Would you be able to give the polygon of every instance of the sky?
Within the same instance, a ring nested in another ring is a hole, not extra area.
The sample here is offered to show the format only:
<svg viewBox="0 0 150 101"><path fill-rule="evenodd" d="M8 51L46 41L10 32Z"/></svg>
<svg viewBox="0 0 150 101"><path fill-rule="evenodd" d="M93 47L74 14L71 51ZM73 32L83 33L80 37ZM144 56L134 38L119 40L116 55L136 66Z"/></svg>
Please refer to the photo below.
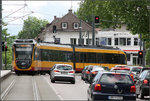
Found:
<svg viewBox="0 0 150 101"><path fill-rule="evenodd" d="M4 22L8 24L7 26L3 27L4 28L8 28L8 32L11 36L14 35L18 35L18 32L22 30L23 25L23 21L29 17L27 16L34 16L40 19L44 19L49 21L50 23L54 18L54 16L61 17L68 13L68 9L72 8L73 12L78 10L77 9L79 8L79 3L82 1L73 1L69 0L71 1L2 1L2 18Z"/></svg>

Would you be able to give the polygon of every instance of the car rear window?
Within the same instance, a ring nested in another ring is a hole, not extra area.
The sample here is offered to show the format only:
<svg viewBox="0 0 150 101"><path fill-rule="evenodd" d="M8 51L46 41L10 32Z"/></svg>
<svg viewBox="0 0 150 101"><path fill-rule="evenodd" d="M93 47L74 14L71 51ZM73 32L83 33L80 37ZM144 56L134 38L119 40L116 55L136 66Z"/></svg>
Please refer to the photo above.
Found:
<svg viewBox="0 0 150 101"><path fill-rule="evenodd" d="M58 68L56 69L63 70L71 70L73 68L71 66L61 65L56 67Z"/></svg>
<svg viewBox="0 0 150 101"><path fill-rule="evenodd" d="M134 68L133 67L132 72L140 72L141 68Z"/></svg>
<svg viewBox="0 0 150 101"><path fill-rule="evenodd" d="M128 75L117 73L113 73L111 74L103 74L100 79L100 83L111 84L121 83L128 84L133 84L132 80Z"/></svg>
<svg viewBox="0 0 150 101"><path fill-rule="evenodd" d="M95 71L103 71L105 70L101 67L96 67L92 69Z"/></svg>

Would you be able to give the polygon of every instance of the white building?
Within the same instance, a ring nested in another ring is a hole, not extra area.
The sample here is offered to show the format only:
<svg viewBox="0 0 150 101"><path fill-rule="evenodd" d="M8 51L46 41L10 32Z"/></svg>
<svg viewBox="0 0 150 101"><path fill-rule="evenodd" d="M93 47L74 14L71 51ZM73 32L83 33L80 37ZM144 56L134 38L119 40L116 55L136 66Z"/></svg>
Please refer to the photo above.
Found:
<svg viewBox="0 0 150 101"><path fill-rule="evenodd" d="M138 35L133 35L128 31L127 31L125 26L121 26L123 27L121 29L109 30L105 31L107 30L99 30L97 35L96 33L96 44L99 45L103 45L117 47L126 52L127 56L127 64L130 65L137 65L138 63L138 52L140 49L140 40ZM143 49L142 46L141 49Z"/></svg>

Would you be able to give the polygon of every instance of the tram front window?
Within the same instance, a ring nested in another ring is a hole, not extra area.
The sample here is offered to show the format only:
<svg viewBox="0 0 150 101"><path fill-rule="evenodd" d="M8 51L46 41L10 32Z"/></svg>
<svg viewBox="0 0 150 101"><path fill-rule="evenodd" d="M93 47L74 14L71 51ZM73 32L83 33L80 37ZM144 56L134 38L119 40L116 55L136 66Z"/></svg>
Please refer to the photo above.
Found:
<svg viewBox="0 0 150 101"><path fill-rule="evenodd" d="M30 45L27 46L25 47L26 46L22 47L16 46L16 60L27 60L32 59L32 46Z"/></svg>

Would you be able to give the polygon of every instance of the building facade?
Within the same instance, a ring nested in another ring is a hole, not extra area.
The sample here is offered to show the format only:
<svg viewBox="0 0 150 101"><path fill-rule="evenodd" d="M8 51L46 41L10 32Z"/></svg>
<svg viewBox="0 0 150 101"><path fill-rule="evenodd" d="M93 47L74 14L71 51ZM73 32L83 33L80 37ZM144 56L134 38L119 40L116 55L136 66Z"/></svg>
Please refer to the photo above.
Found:
<svg viewBox="0 0 150 101"><path fill-rule="evenodd" d="M136 65L140 64L138 62L138 52L140 49L140 40L138 35L132 35L128 30L127 32L126 27L124 24L121 29L109 30L99 30L97 35L96 38L96 44L99 45L103 45L117 47L124 51L125 53L126 51L127 57L127 64L130 65ZM141 45L141 49L143 50L142 43Z"/></svg>
<svg viewBox="0 0 150 101"><path fill-rule="evenodd" d="M64 16L62 18L58 18L55 16L54 15L54 20L49 24L45 27L47 28L42 29L40 35L39 33L38 39L43 40L41 41L52 42L64 44L79 44L80 40L78 39L81 38L81 44L85 44L87 43L91 44L92 34L92 26L91 26L85 22L81 20L78 18L77 17L77 16L73 14L71 9L69 9L68 13ZM81 28L80 26L81 23Z"/></svg>

